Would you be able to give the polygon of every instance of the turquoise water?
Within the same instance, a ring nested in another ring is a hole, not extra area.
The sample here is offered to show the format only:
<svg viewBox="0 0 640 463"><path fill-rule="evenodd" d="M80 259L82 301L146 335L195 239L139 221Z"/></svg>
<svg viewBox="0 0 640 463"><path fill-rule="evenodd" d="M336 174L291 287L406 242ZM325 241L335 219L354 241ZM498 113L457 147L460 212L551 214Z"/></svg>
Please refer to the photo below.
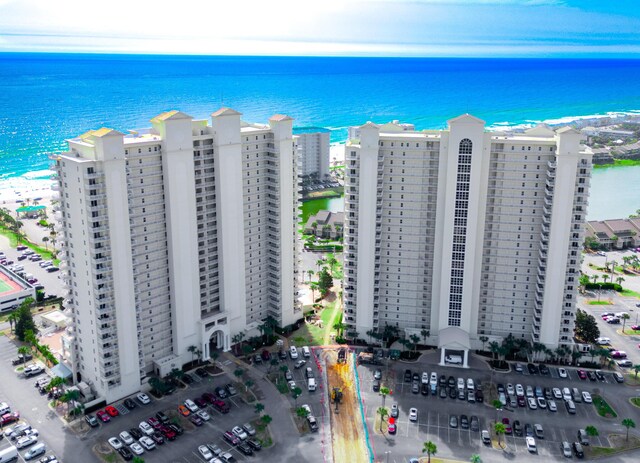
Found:
<svg viewBox="0 0 640 463"><path fill-rule="evenodd" d="M243 120L262 122L278 112L293 116L297 127L319 126L331 129L331 141L345 140L347 126L361 124L367 121L385 122L394 119L415 123L418 129L444 127L447 119L468 112L486 120L488 124L515 124L574 116L640 109L640 60L482 59L316 58L294 57L245 57L41 54L0 53L0 179L19 176L27 172L40 171L48 167L47 153L64 151L66 139L105 125L123 131L150 126L149 119L168 109L179 109L197 118L206 118L221 106L230 106L243 113Z"/></svg>
<svg viewBox="0 0 640 463"><path fill-rule="evenodd" d="M589 203L587 216L588 220L598 220L624 218L640 209L640 166L627 166L621 167L598 168L593 170Z"/></svg>
<svg viewBox="0 0 640 463"><path fill-rule="evenodd" d="M339 212L344 211L344 200L343 196L338 198L325 198L306 201L302 203L302 223L306 223L309 216L315 214L321 210L327 210L333 212Z"/></svg>

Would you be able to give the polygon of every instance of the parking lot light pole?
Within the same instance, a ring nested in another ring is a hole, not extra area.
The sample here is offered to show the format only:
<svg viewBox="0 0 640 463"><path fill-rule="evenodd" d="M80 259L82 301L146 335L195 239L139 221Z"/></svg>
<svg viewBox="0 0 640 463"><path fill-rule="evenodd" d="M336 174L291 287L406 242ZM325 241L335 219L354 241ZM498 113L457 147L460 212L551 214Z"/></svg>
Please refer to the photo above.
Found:
<svg viewBox="0 0 640 463"><path fill-rule="evenodd" d="M389 451L385 451L386 459L386 463L389 463L389 456L391 452Z"/></svg>

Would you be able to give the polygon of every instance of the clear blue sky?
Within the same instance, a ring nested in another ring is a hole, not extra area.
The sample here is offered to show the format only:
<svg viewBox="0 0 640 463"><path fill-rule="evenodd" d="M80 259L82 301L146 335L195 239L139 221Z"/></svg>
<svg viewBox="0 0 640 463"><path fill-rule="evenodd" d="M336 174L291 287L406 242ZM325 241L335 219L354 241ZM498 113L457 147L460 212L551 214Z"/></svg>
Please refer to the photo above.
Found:
<svg viewBox="0 0 640 463"><path fill-rule="evenodd" d="M295 55L520 57L640 57L640 0L215 0L150 1L145 0L0 0L0 51L36 51L199 54Z"/></svg>

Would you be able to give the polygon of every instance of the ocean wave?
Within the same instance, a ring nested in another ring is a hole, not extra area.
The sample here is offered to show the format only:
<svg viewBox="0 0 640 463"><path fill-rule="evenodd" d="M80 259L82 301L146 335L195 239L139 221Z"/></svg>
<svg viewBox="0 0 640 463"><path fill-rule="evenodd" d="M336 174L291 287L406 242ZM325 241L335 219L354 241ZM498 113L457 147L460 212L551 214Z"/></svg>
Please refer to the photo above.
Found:
<svg viewBox="0 0 640 463"><path fill-rule="evenodd" d="M551 126L567 125L574 124L583 127L589 122L596 122L605 119L614 119L610 122L617 123L616 119L622 119L629 116L640 116L640 110L630 110L628 111L607 112L603 114L597 114L570 116L540 120L525 120L524 122L514 123L507 121L499 122L495 122L487 126L487 130L522 130L530 128L540 124L545 124Z"/></svg>

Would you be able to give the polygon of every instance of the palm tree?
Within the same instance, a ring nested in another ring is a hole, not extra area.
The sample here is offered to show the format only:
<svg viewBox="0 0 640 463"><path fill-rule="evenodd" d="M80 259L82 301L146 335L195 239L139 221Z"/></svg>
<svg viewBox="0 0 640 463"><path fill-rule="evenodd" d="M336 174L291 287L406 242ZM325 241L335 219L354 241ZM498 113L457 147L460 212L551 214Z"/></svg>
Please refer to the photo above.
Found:
<svg viewBox="0 0 640 463"><path fill-rule="evenodd" d="M482 343L482 351L486 350L485 349L485 343L490 339L486 336L483 335L479 337L479 339Z"/></svg>
<svg viewBox="0 0 640 463"><path fill-rule="evenodd" d="M71 389L64 394L65 400L63 401L67 403L67 414L69 414L69 403L73 404L78 400L80 395L79 391L75 389Z"/></svg>
<svg viewBox="0 0 640 463"><path fill-rule="evenodd" d="M499 343L495 341L494 341L490 343L489 344L489 348L493 355L493 360L497 360L497 354L499 353L500 347Z"/></svg>
<svg viewBox="0 0 640 463"><path fill-rule="evenodd" d="M417 335L413 334L412 333L409 337L409 338L411 341L411 342L414 352L417 352L417 344L420 339Z"/></svg>
<svg viewBox="0 0 640 463"><path fill-rule="evenodd" d="M42 241L45 245L45 249L48 250L48 242L50 241L49 237L46 236L42 238Z"/></svg>
<svg viewBox="0 0 640 463"><path fill-rule="evenodd" d="M470 463L482 463L482 459L481 459L480 455L476 454L472 454L470 458Z"/></svg>
<svg viewBox="0 0 640 463"><path fill-rule="evenodd" d="M426 345L426 338L429 337L430 333L428 330L424 329L422 329L420 333L423 339L424 343L425 347Z"/></svg>
<svg viewBox="0 0 640 463"><path fill-rule="evenodd" d="M637 378L638 374L640 371L640 364L637 364L632 367L635 373L635 378Z"/></svg>
<svg viewBox="0 0 640 463"><path fill-rule="evenodd" d="M236 350L236 355L239 355L239 350L238 352L239 345L245 337L245 332L240 332L238 333L232 337L232 342L234 346L234 350Z"/></svg>
<svg viewBox="0 0 640 463"><path fill-rule="evenodd" d="M296 415L301 418L306 418L309 414L308 410L306 408L300 407L296 409Z"/></svg>
<svg viewBox="0 0 640 463"><path fill-rule="evenodd" d="M263 415L261 419L261 420L264 425L268 425L272 420L272 417L269 415Z"/></svg>
<svg viewBox="0 0 640 463"><path fill-rule="evenodd" d="M308 270L307 272L309 279L310 282L312 277L315 273L313 270Z"/></svg>
<svg viewBox="0 0 640 463"><path fill-rule="evenodd" d="M620 285L620 287L625 280L623 277L620 276L616 278L616 283Z"/></svg>
<svg viewBox="0 0 640 463"><path fill-rule="evenodd" d="M431 461L430 459L432 455L436 455L437 453L437 447L435 443L431 441L423 442L423 446L422 453L427 453L428 457L428 463L432 462Z"/></svg>
<svg viewBox="0 0 640 463"><path fill-rule="evenodd" d="M348 326L340 321L336 323L335 323L333 327L337 332L339 337L342 337L345 329L348 328L346 327Z"/></svg>
<svg viewBox="0 0 640 463"><path fill-rule="evenodd" d="M18 348L17 352L22 355L22 363L24 364L26 360L26 355L30 353L31 352L31 348L26 346L22 346Z"/></svg>
<svg viewBox="0 0 640 463"><path fill-rule="evenodd" d="M261 413L265 408L265 406L261 403L256 403L254 408L256 412L256 413L260 415Z"/></svg>
<svg viewBox="0 0 640 463"><path fill-rule="evenodd" d="M577 351L572 351L571 355L574 366L577 362L583 355L581 352Z"/></svg>
<svg viewBox="0 0 640 463"><path fill-rule="evenodd" d="M502 448L501 435L505 434L506 430L506 426L502 423L497 421L494 425L494 430L498 439L498 445Z"/></svg>
<svg viewBox="0 0 640 463"><path fill-rule="evenodd" d="M384 407L379 407L376 412L379 416L380 414L380 432L382 432L382 424L386 416L388 416L388 410Z"/></svg>
<svg viewBox="0 0 640 463"><path fill-rule="evenodd" d="M586 426L585 431L589 437L595 437L599 435L599 433L597 429L592 425L588 425L590 426Z"/></svg>
<svg viewBox="0 0 640 463"><path fill-rule="evenodd" d="M298 386L294 387L292 391L295 406L297 407L297 400L300 395L301 395L302 391Z"/></svg>
<svg viewBox="0 0 640 463"><path fill-rule="evenodd" d="M390 393L390 389L387 387L383 386L381 387L380 388L379 393L382 397L382 405L384 408L386 396Z"/></svg>
<svg viewBox="0 0 640 463"><path fill-rule="evenodd" d="M599 275L595 274L591 276L591 280L592 279L594 284L596 284L598 279L599 279Z"/></svg>
<svg viewBox="0 0 640 463"><path fill-rule="evenodd" d="M13 310L7 317L8 322L9 320L10 325L10 329L11 333L13 333L14 327L14 325L17 321L19 317L18 318L18 314L16 310Z"/></svg>
<svg viewBox="0 0 640 463"><path fill-rule="evenodd" d="M623 313L621 319L622 317L623 323L622 332L623 334L625 330L626 322L629 318L630 320L630 315L627 313Z"/></svg>
<svg viewBox="0 0 640 463"><path fill-rule="evenodd" d="M492 405L494 408L496 412L496 418L495 418L497 421L497 417L498 411L502 410L503 405L501 401L497 399L496 399L492 401Z"/></svg>
<svg viewBox="0 0 640 463"><path fill-rule="evenodd" d="M195 353L198 348L194 345L190 345L186 350L192 354L192 364L194 361Z"/></svg>
<svg viewBox="0 0 640 463"><path fill-rule="evenodd" d="M606 282L607 284L607 280L611 277L610 276L606 274L602 276L602 278L605 284Z"/></svg>
<svg viewBox="0 0 640 463"><path fill-rule="evenodd" d="M631 428L635 428L636 426L636 424L632 419L628 418L627 418L622 420L622 425L627 429L626 434L626 439L628 442L629 430Z"/></svg>

